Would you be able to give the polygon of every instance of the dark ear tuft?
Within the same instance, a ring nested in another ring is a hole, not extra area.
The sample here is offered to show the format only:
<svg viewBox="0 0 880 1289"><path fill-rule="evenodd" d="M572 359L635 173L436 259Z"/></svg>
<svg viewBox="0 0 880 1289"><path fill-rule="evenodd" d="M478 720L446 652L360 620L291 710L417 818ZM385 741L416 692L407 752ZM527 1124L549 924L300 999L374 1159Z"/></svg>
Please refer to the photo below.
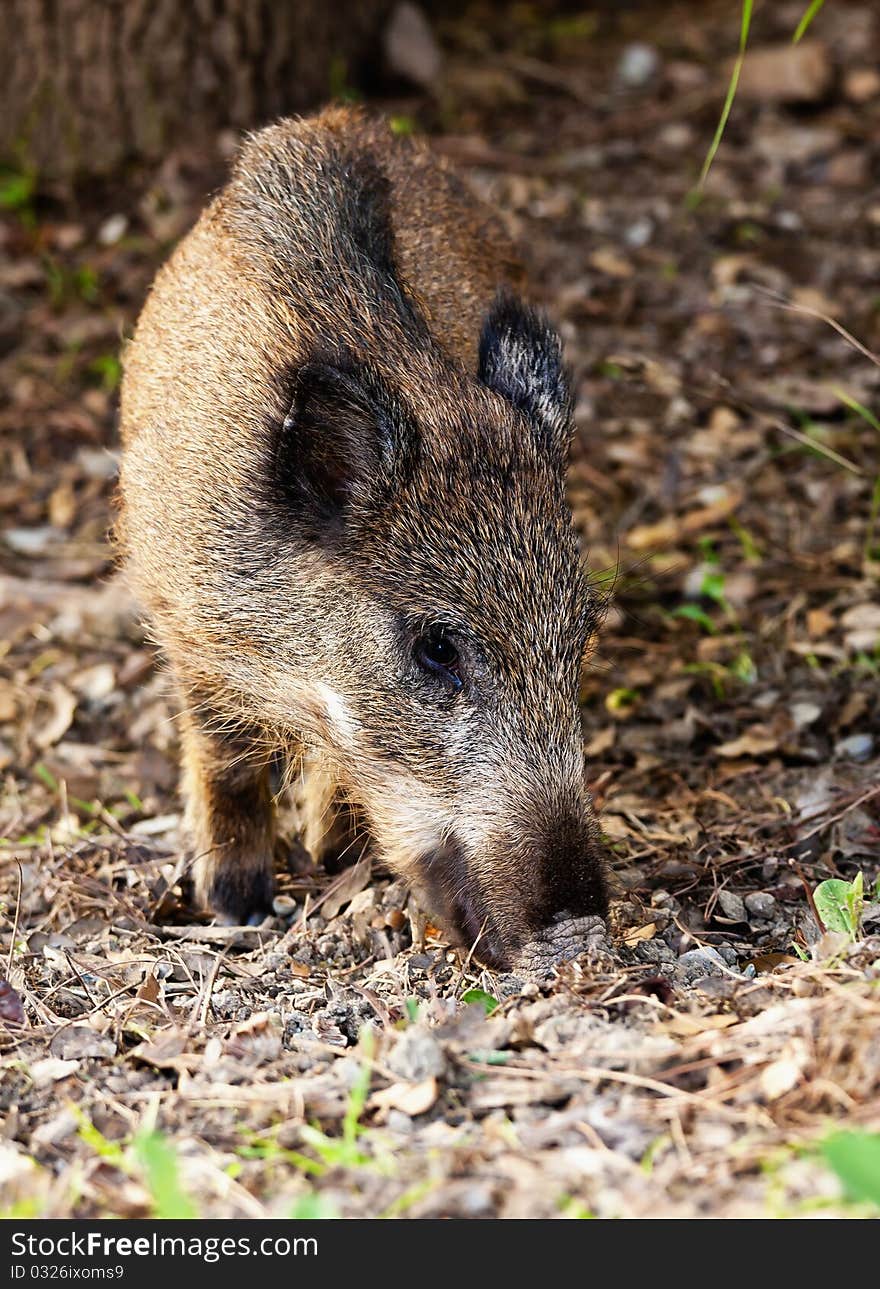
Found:
<svg viewBox="0 0 880 1289"><path fill-rule="evenodd" d="M560 338L547 319L510 294L502 293L485 320L480 340L478 376L481 382L507 399L528 417L541 440L564 462L567 457L571 434L571 398Z"/></svg>
<svg viewBox="0 0 880 1289"><path fill-rule="evenodd" d="M415 427L396 395L366 365L310 362L297 371L292 404L278 435L274 466L276 479L295 515L315 536L330 535L359 510L367 508L373 499L387 491L403 473L415 449Z"/></svg>

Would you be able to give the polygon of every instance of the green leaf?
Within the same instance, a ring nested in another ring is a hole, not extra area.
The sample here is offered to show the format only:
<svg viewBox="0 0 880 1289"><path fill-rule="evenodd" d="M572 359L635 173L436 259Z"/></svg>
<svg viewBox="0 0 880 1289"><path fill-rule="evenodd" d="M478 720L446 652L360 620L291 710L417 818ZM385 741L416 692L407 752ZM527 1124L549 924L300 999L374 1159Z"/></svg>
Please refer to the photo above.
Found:
<svg viewBox="0 0 880 1289"><path fill-rule="evenodd" d="M850 901L853 888L851 884L841 879L828 879L819 884L815 889L813 895L816 910L826 930L840 932L855 937L858 932L858 921L854 921Z"/></svg>
<svg viewBox="0 0 880 1289"><path fill-rule="evenodd" d="M335 1219L338 1215L333 1205L320 1194L313 1193L299 1198L289 1213L289 1217L296 1220L315 1219Z"/></svg>
<svg viewBox="0 0 880 1289"><path fill-rule="evenodd" d="M872 1134L865 1132L839 1132L822 1142L822 1152L826 1161L842 1182L851 1198L858 1201L868 1201L880 1206L880 1134Z"/></svg>
<svg viewBox="0 0 880 1289"><path fill-rule="evenodd" d="M725 588L725 577L723 573L707 571L702 578L700 589L701 594L722 606L726 605Z"/></svg>
<svg viewBox="0 0 880 1289"><path fill-rule="evenodd" d="M482 1006L487 1016L491 1015L495 1011L499 1005L498 1000L488 993L475 987L464 992L461 997L462 1001L467 1004L477 1004Z"/></svg>
<svg viewBox="0 0 880 1289"><path fill-rule="evenodd" d="M611 712L623 710L629 707L638 700L639 695L638 691L630 688L619 688L612 691L606 698L606 708Z"/></svg>
<svg viewBox="0 0 880 1289"><path fill-rule="evenodd" d="M79 1107L73 1107L74 1114L78 1121L78 1135L85 1145L101 1158L120 1168L124 1167L124 1152L122 1147L118 1142L108 1140Z"/></svg>
<svg viewBox="0 0 880 1289"><path fill-rule="evenodd" d="M673 611L672 616L689 620L698 624L709 634L716 634L716 628L712 618L702 609L698 605L687 604L679 607Z"/></svg>
<svg viewBox="0 0 880 1289"><path fill-rule="evenodd" d="M195 1209L183 1191L180 1182L177 1156L175 1150L162 1134L152 1131L138 1136L133 1143L135 1156L144 1173L144 1179L152 1199L154 1219L191 1219L197 1216Z"/></svg>
<svg viewBox="0 0 880 1289"><path fill-rule="evenodd" d="M747 651L741 651L732 662L729 669L733 675L746 684L753 684L757 681L758 675L757 669L753 660Z"/></svg>
<svg viewBox="0 0 880 1289"><path fill-rule="evenodd" d="M0 176L0 207L13 210L19 210L28 205L34 195L35 185L34 175L27 173L11 173Z"/></svg>

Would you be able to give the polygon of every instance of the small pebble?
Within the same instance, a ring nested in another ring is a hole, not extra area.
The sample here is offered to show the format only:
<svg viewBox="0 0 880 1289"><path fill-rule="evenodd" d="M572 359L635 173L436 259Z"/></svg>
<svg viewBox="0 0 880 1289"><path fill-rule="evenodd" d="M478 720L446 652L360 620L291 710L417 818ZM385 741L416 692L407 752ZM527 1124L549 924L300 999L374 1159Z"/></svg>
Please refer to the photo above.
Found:
<svg viewBox="0 0 880 1289"><path fill-rule="evenodd" d="M645 86L654 78L660 67L660 56L654 47L641 42L633 42L625 48L618 63L616 75L619 83L629 88L640 88Z"/></svg>
<svg viewBox="0 0 880 1289"><path fill-rule="evenodd" d="M834 751L835 757L861 762L867 761L871 757L874 747L874 738L868 734L853 734L835 743Z"/></svg>
<svg viewBox="0 0 880 1289"><path fill-rule="evenodd" d="M797 702L792 705L790 709L791 718L797 730L804 729L815 723L821 715L822 708L813 702Z"/></svg>
<svg viewBox="0 0 880 1289"><path fill-rule="evenodd" d="M98 241L103 246L112 246L119 242L128 229L128 217L120 212L112 215L103 222L98 231Z"/></svg>
<svg viewBox="0 0 880 1289"><path fill-rule="evenodd" d="M721 955L713 948L709 946L704 946L685 952L680 956L676 965L676 975L687 983L691 982L704 976L721 975L727 970L727 965Z"/></svg>
<svg viewBox="0 0 880 1289"><path fill-rule="evenodd" d="M430 1033L424 1029L415 1026L402 1033L388 1059L389 1068L398 1077L409 1082L420 1082L430 1077L439 1077L444 1074L446 1067L446 1057L438 1040Z"/></svg>
<svg viewBox="0 0 880 1289"><path fill-rule="evenodd" d="M750 918L769 919L774 916L776 909L776 900L772 894L765 892L752 892L745 897L744 904Z"/></svg>
<svg viewBox="0 0 880 1289"><path fill-rule="evenodd" d="M718 894L718 903L725 916L730 919L739 922L747 921L745 904L741 896L730 891L724 890Z"/></svg>
<svg viewBox="0 0 880 1289"><path fill-rule="evenodd" d="M654 225L652 220L646 216L636 220L624 230L624 241L629 247L637 249L643 247L649 243L654 233Z"/></svg>
<svg viewBox="0 0 880 1289"><path fill-rule="evenodd" d="M777 876L780 863L779 856L771 855L766 858L762 865L762 879L768 882Z"/></svg>

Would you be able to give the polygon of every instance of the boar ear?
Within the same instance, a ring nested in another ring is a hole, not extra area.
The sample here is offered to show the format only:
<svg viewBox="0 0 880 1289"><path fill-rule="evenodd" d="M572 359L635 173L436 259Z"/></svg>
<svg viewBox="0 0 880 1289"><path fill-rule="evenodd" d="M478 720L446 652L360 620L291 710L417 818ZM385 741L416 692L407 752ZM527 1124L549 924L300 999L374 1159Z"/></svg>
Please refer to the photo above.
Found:
<svg viewBox="0 0 880 1289"><path fill-rule="evenodd" d="M312 361L297 370L292 404L279 433L275 457L275 476L289 504L320 533L339 525L357 511L365 509L401 477L414 448L415 428L395 394L365 365L339 365Z"/></svg>
<svg viewBox="0 0 880 1289"><path fill-rule="evenodd" d="M478 378L485 385L507 399L529 418L540 440L564 462L567 457L572 430L571 419L572 411L571 398L560 338L546 318L511 295L503 292L484 321L479 348Z"/></svg>

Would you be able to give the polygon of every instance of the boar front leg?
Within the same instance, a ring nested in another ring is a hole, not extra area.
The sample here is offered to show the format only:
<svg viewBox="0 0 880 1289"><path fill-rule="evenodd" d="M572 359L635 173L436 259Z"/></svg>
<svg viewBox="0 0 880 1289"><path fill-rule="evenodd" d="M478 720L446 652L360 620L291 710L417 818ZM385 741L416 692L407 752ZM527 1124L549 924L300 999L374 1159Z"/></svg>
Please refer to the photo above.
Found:
<svg viewBox="0 0 880 1289"><path fill-rule="evenodd" d="M215 912L223 923L236 925L259 922L271 909L273 894L273 852L275 833L275 813L269 778L270 749L243 728L227 731L201 707L189 706L183 714L183 789L185 800L185 827L195 860L194 877L197 902Z"/></svg>
<svg viewBox="0 0 880 1289"><path fill-rule="evenodd" d="M294 792L297 811L300 840L314 862L330 873L337 873L357 862L369 847L371 840L361 812L347 798L333 773L313 754L304 754Z"/></svg>

